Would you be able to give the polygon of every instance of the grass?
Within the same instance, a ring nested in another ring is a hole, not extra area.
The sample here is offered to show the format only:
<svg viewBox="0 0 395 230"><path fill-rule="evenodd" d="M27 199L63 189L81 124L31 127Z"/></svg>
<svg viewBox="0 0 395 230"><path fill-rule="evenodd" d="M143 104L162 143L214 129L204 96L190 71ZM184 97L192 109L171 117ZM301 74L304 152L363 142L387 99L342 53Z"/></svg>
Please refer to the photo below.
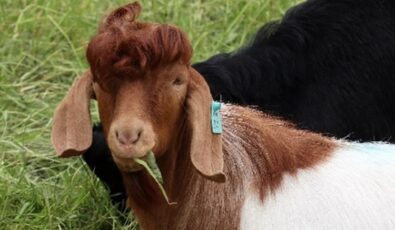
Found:
<svg viewBox="0 0 395 230"><path fill-rule="evenodd" d="M62 98L77 75L87 68L84 52L89 39L93 35L102 16L112 8L128 2L119 0L107 1L92 0L88 1L72 0L0 0L0 170L0 229L136 229L136 224L130 216L126 223L119 220L117 212L110 204L106 190L88 169L80 158L64 159L56 158L50 143L51 117L56 105ZM249 41L258 27L270 20L280 18L284 11L301 0L166 0L142 1L144 8L141 18L148 21L163 22L174 24L184 29L188 34L195 50L194 61L202 60L216 53L234 50ZM97 114L93 105L93 117L97 121Z"/></svg>

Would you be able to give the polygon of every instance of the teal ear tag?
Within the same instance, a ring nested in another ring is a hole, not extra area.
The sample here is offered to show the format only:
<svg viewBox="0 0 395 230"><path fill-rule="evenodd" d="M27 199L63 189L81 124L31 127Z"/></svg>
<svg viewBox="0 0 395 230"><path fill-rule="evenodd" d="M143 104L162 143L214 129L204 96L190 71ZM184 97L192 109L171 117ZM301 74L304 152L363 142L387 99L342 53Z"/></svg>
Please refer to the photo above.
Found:
<svg viewBox="0 0 395 230"><path fill-rule="evenodd" d="M221 134L222 132L222 120L220 110L222 103L214 101L213 100L211 107L211 119L212 133L217 134Z"/></svg>

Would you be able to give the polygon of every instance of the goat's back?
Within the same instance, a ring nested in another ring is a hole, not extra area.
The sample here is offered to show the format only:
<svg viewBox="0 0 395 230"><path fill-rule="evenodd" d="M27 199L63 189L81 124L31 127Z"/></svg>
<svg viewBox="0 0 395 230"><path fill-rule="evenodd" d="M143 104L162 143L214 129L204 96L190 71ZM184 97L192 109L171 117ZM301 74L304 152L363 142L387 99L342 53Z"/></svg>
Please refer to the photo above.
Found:
<svg viewBox="0 0 395 230"><path fill-rule="evenodd" d="M378 1L368 0L310 0L289 10L281 21L270 24L261 28L252 44L234 54L221 54L203 63L194 66L206 77L215 98L221 95L224 100L244 104L255 104L264 110L291 120L301 127L318 132L330 134L339 138L345 137L353 140L372 141L392 141L391 137L395 136L395 98L395 24L395 3L391 0Z"/></svg>
<svg viewBox="0 0 395 230"><path fill-rule="evenodd" d="M247 197L242 209L241 220L241 229L257 230L262 229L389 229L394 229L395 225L395 146L379 143L373 144L341 143L339 148L334 152L331 158L315 167L301 170L295 175L285 175L281 184L275 192L267 196L262 203L256 194L250 193Z"/></svg>

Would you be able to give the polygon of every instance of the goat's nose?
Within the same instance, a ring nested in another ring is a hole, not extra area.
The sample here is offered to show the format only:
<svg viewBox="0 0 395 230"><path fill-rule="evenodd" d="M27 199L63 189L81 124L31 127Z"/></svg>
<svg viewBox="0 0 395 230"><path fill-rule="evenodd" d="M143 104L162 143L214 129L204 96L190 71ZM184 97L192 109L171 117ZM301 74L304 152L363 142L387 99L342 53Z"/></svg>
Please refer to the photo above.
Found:
<svg viewBox="0 0 395 230"><path fill-rule="evenodd" d="M115 135L120 144L125 145L135 145L139 140L142 134L143 130L142 128L126 129L116 129L115 131Z"/></svg>

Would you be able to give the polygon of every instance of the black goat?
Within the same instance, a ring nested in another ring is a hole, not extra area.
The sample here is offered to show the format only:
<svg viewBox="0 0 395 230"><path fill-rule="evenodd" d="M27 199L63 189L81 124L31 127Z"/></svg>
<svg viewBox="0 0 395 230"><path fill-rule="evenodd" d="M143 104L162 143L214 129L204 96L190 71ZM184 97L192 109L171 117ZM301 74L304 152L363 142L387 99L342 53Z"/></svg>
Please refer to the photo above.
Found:
<svg viewBox="0 0 395 230"><path fill-rule="evenodd" d="M261 109L292 121L300 127L341 138L363 141L385 140L394 143L395 128L395 0L310 0L289 10L281 21L268 24L261 28L250 45L233 54L219 54L204 62L196 64L193 67L201 73L209 84L213 95L234 103L256 105ZM88 164L110 189L111 194L119 193L111 198L114 203L121 203L126 197L118 169L112 161L102 134L96 130L94 137L94 145L85 153L84 158ZM120 205L120 211L125 207Z"/></svg>

